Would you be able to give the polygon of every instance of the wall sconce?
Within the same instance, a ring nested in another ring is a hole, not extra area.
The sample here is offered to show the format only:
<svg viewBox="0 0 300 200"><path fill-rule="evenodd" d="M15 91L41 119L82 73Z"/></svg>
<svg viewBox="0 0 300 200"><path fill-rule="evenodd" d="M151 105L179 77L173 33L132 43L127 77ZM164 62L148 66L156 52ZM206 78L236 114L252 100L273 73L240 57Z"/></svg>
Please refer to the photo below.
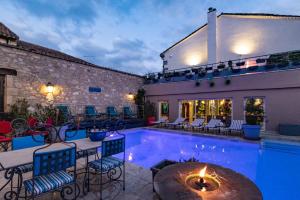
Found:
<svg viewBox="0 0 300 200"><path fill-rule="evenodd" d="M134 100L134 94L130 92L127 96L128 100L130 100L130 101Z"/></svg>
<svg viewBox="0 0 300 200"><path fill-rule="evenodd" d="M50 82L48 82L46 86L47 93L53 93L54 89L54 85Z"/></svg>

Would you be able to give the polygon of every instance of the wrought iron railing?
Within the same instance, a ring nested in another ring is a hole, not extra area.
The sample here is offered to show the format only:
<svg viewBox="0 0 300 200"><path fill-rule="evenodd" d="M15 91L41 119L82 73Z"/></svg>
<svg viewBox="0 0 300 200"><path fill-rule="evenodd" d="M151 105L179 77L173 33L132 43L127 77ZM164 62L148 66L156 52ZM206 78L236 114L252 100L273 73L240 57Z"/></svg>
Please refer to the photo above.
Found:
<svg viewBox="0 0 300 200"><path fill-rule="evenodd" d="M163 72L149 73L144 76L145 84L158 83L168 82L173 81L196 80L203 79L211 79L215 77L228 77L234 75L249 73L268 71L282 70L290 68L300 68L300 51L291 51L287 52L272 54L264 55L233 60L229 60L229 61L210 64L200 65L172 70L166 70Z"/></svg>

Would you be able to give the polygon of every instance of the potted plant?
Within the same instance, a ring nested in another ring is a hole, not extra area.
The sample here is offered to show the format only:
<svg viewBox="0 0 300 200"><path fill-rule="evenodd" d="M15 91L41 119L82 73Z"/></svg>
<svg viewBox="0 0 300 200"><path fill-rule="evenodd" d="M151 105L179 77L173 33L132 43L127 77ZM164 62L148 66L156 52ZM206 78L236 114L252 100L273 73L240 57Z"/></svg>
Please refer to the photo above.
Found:
<svg viewBox="0 0 300 200"><path fill-rule="evenodd" d="M144 107L144 116L147 121L147 125L152 125L155 120L156 112L156 110L155 103L149 102L151 101L146 101Z"/></svg>
<svg viewBox="0 0 300 200"><path fill-rule="evenodd" d="M137 117L139 118L143 118L143 114L144 110L143 108L145 103L145 90L143 88L139 88L141 89L138 89L137 93L134 97L134 101L137 107Z"/></svg>
<svg viewBox="0 0 300 200"><path fill-rule="evenodd" d="M251 98L246 101L245 109L246 115L246 124L243 125L244 137L247 139L251 139L256 140L260 138L261 123L263 118L264 112L263 108L262 101L254 98Z"/></svg>

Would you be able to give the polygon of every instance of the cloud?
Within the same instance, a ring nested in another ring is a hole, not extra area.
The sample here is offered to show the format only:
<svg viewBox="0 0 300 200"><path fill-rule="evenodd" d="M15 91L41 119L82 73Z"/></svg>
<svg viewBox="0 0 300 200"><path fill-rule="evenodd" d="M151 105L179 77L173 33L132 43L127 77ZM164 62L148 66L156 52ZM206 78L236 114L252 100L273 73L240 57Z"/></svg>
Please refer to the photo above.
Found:
<svg viewBox="0 0 300 200"><path fill-rule="evenodd" d="M227 0L188 0L183 2L182 0L155 0L147 1L125 0L116 1L106 0L100 1L96 0L84 1L86 0L70 1L59 1L33 0L23 1L18 0L14 1L1 1L0 14L0 20L20 36L21 39L30 42L39 44L47 47L56 49L87 60L96 64L139 74L152 71L160 71L162 64L159 54L173 44L202 25L207 21L206 16L208 7L216 7L219 12L266 12L288 14L298 14L300 11L300 1L296 0L257 0L249 1L239 0L233 1L229 4Z"/></svg>

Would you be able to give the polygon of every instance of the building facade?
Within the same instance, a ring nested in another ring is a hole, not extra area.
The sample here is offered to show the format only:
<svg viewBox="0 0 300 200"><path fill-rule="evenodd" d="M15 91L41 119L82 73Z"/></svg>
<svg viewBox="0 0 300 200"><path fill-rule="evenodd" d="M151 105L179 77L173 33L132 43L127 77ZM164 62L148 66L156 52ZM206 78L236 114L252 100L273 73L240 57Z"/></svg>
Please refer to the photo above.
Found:
<svg viewBox="0 0 300 200"><path fill-rule="evenodd" d="M130 106L135 107L133 100L128 97L129 94L135 94L138 89L142 87L143 82L140 76L107 68L95 65L55 50L50 49L36 45L20 40L18 36L11 31L4 25L0 23L0 105L0 112L5 112L9 111L9 106L18 99L25 98L33 105L37 103L47 104L49 100L46 87L47 83L51 83L54 88L53 95L51 101L55 104L66 104L70 106L73 112L82 113L84 105L95 105L99 112L105 112L106 106L115 106L120 112L123 106Z"/></svg>
<svg viewBox="0 0 300 200"><path fill-rule="evenodd" d="M208 13L208 23L204 25L163 52L161 56L164 62L164 69L170 71L178 69L227 61L258 56L268 54L284 52L288 51L299 50L300 16L293 16L269 14L226 13L222 13L217 16L217 10L211 8Z"/></svg>
<svg viewBox="0 0 300 200"><path fill-rule="evenodd" d="M147 99L156 104L158 112L157 118L168 117L170 122L180 116L191 122L197 118L204 118L206 122L213 118L219 118L228 126L232 119L246 121L249 117L254 116L265 131L278 131L279 124L300 124L300 50L299 42L300 28L300 17L268 14L247 14L223 13L217 16L215 9L209 9L208 16L208 23L169 48L161 54L164 64L164 71L146 76L146 83L144 87L146 91Z"/></svg>

